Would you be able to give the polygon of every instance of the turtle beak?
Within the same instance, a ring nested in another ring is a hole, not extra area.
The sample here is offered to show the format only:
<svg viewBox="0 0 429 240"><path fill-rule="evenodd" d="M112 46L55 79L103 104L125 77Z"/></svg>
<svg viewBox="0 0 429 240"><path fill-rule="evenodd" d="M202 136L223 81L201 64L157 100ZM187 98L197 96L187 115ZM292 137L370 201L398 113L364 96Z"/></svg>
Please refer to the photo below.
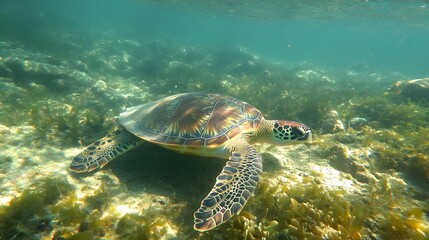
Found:
<svg viewBox="0 0 429 240"><path fill-rule="evenodd" d="M311 129L307 127L308 128L305 132L304 135L304 139L302 140L307 140L308 143L312 143L312 139L313 141L312 136L313 138L312 134L312 130Z"/></svg>
<svg viewBox="0 0 429 240"><path fill-rule="evenodd" d="M297 137L297 140L300 141L308 141L310 144L312 141L312 130L307 126L303 124L299 123L295 123L293 127L293 130Z"/></svg>

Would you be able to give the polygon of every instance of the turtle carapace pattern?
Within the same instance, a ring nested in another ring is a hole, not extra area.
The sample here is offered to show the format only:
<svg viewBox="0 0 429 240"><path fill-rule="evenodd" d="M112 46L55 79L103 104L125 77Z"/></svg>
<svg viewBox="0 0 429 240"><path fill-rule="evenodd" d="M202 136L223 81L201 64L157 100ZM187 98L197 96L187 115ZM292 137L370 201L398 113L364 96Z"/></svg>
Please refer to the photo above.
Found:
<svg viewBox="0 0 429 240"><path fill-rule="evenodd" d="M227 159L226 165L216 179L214 186L207 196L203 199L199 208L194 214L194 229L200 231L206 231L214 228L227 221L234 215L238 215L255 189L262 171L262 157L251 144L258 142L263 142L280 145L310 141L312 137L312 131L305 125L297 122L285 120L266 120L258 109L247 103L231 97L218 94L198 93L185 93L171 96L155 101L129 108L118 117L119 123L125 128L109 134L86 147L81 153L74 157L69 168L72 172L83 173L99 169L118 156L146 141L157 144L168 149L182 153L208 157L215 157Z"/></svg>

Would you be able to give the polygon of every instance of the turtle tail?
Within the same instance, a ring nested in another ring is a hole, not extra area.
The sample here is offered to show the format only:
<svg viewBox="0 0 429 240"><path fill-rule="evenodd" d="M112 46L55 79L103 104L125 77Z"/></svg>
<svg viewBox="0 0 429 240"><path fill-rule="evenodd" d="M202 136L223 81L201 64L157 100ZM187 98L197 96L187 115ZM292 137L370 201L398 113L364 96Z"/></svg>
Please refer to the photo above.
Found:
<svg viewBox="0 0 429 240"><path fill-rule="evenodd" d="M143 141L129 132L125 130L119 130L112 133L107 134L106 136L94 142L89 145L80 153L73 158L72 162L69 167L69 170L79 173L90 172L97 169L100 169L108 163L120 155L134 148Z"/></svg>

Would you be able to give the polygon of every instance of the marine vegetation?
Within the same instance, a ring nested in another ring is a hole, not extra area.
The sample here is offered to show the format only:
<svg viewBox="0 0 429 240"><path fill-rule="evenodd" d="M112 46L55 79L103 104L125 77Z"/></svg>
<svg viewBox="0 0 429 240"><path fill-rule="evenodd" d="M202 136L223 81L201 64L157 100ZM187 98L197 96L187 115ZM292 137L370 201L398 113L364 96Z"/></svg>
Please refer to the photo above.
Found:
<svg viewBox="0 0 429 240"><path fill-rule="evenodd" d="M30 188L23 191L20 197L13 199L8 206L0 206L0 237L6 239L40 239L41 233L51 231L53 228L51 222L54 218L49 212L46 206L53 205L57 203L60 199L65 197L70 194L73 194L74 187L63 179L47 178L42 181L35 184Z"/></svg>
<svg viewBox="0 0 429 240"><path fill-rule="evenodd" d="M307 63L284 64L274 63L256 56L243 47L201 48L168 41L142 39L129 33L101 32L82 33L78 31L38 34L38 42L1 41L0 78L0 233L0 239L276 239L429 239L429 188L429 110L423 101L403 95L397 88L386 90L396 82L408 78L397 73L349 69L327 69ZM314 144L276 148L263 144L256 144L265 168L253 195L239 215L217 228L200 234L192 228L192 216L206 194L200 187L210 189L223 164L213 160L177 155L149 145L144 154L125 155L104 169L80 178L66 171L71 159L87 145L118 127L115 117L129 107L178 93L195 91L214 92L235 97L250 103L262 111L268 119L292 118L309 125L315 133Z"/></svg>

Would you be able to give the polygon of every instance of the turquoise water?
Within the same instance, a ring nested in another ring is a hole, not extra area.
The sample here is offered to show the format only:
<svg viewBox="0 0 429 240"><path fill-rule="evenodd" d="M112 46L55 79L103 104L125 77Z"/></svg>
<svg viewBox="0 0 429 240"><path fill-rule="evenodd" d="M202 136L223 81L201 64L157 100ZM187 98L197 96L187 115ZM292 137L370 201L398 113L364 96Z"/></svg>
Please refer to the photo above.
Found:
<svg viewBox="0 0 429 240"><path fill-rule="evenodd" d="M0 239L429 239L429 233L429 26L429 1L215 1L48 1L2 0L0 4ZM253 145L262 157L264 170L256 189L241 213L213 230L201 233L193 229L193 214L212 187L225 164L225 160L178 154L148 143L116 159L98 171L81 175L67 170L73 158L94 141L119 128L116 117L127 108L176 94L196 91L224 94L248 102L258 108L266 119L287 119L306 123L313 131L313 142L289 146Z"/></svg>
<svg viewBox="0 0 429 240"><path fill-rule="evenodd" d="M177 4L170 3L152 5L139 1L92 1L88 2L42 1L33 4L24 2L3 1L3 32L9 30L18 34L37 34L49 27L66 27L72 30L80 29L114 31L127 31L141 37L156 39L170 38L180 42L208 47L240 45L259 55L280 61L293 62L307 61L329 67L342 68L357 64L366 64L371 67L408 73L419 78L427 74L428 64L426 60L429 51L427 47L429 29L426 23L429 12L426 1L372 1L364 2L360 1L336 2L322 4L317 1L281 3L282 1L260 4L253 2L257 11L249 16L252 4L238 3L215 6L201 2Z"/></svg>

